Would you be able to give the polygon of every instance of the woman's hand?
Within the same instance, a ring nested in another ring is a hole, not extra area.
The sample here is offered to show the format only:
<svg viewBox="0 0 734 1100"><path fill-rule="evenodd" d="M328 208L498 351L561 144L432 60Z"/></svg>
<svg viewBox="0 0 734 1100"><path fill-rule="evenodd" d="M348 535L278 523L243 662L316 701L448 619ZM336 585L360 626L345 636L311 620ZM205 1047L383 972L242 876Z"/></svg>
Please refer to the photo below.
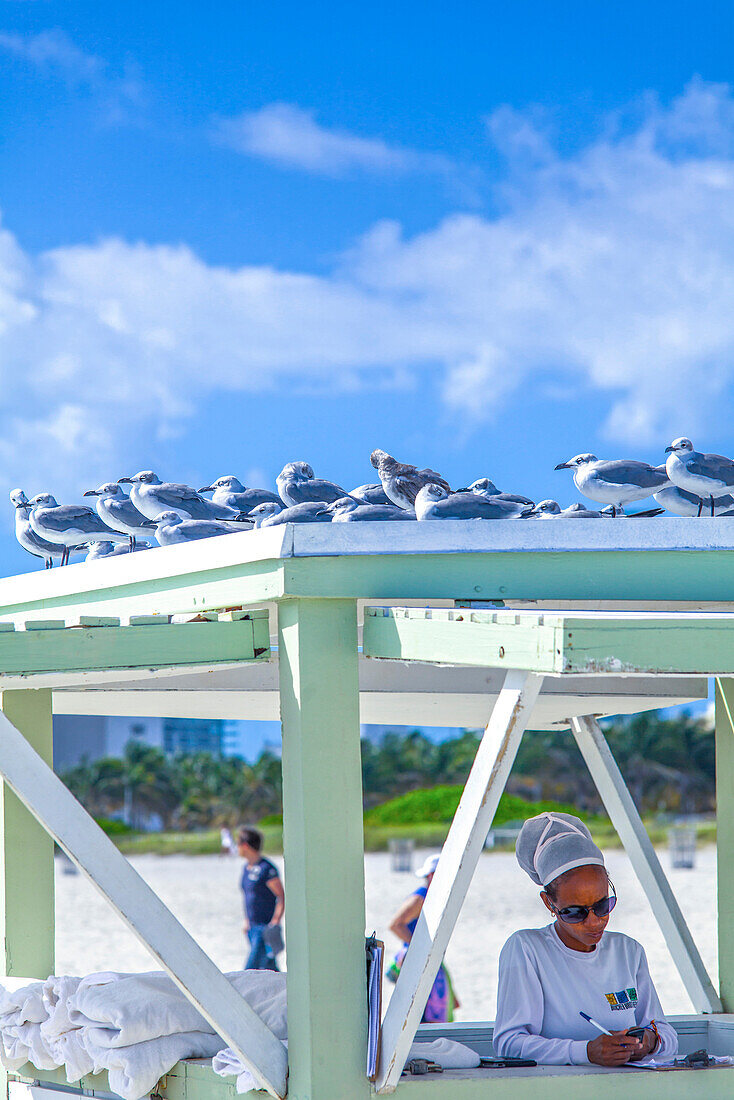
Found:
<svg viewBox="0 0 734 1100"><path fill-rule="evenodd" d="M633 1055L629 1061L637 1061L652 1054L658 1045L658 1037L652 1029L645 1030L640 1052Z"/></svg>
<svg viewBox="0 0 734 1100"><path fill-rule="evenodd" d="M602 1034L587 1043L587 1055L591 1063L611 1067L622 1066L632 1060L636 1060L644 1056L642 1052L643 1044L638 1040L630 1036L625 1032L615 1032L610 1035Z"/></svg>

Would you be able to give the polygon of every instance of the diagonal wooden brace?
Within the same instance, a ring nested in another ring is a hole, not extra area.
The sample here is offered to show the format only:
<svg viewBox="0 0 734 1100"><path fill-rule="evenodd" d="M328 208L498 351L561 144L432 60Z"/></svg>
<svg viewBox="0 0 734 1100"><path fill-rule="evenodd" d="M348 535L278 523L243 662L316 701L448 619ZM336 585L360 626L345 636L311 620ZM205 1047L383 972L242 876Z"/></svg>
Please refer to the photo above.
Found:
<svg viewBox="0 0 734 1100"><path fill-rule="evenodd" d="M611 820L622 842L662 931L674 962L696 1011L702 1013L719 1013L723 1011L721 1001L711 981L666 875L662 867L622 775L598 723L593 716L570 719L571 729Z"/></svg>
<svg viewBox="0 0 734 1100"><path fill-rule="evenodd" d="M432 986L446 950L523 735L539 693L544 677L526 672L508 671L480 745L452 824L383 1022L380 1072L376 1083L378 1092L393 1092L399 1080Z"/></svg>
<svg viewBox="0 0 734 1100"><path fill-rule="evenodd" d="M111 905L205 1019L242 1060L260 1087L277 1099L286 1095L287 1056L283 1045L237 991L120 852L6 716L0 714L0 774L8 786Z"/></svg>

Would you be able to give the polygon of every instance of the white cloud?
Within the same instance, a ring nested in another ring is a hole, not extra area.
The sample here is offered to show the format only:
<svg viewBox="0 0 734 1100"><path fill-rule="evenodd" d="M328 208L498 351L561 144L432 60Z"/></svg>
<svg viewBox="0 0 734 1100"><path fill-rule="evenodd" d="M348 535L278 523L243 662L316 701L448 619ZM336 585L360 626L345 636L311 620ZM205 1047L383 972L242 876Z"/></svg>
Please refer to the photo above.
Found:
<svg viewBox="0 0 734 1100"><path fill-rule="evenodd" d="M511 394L538 386L605 396L610 452L666 443L675 435L688 434L702 445L734 382L734 102L727 88L695 83L669 109L648 101L632 130L611 127L573 157L561 158L541 134L534 140L523 117L517 139L506 111L501 138L512 159L498 216L455 215L408 239L394 222L377 224L324 276L258 266L218 267L203 262L189 248L110 240L28 256L7 231L0 237L0 478L16 482L31 463L36 483L60 477L59 459L77 470L118 477L129 440L178 432L194 419L198 403L214 393L397 388L418 380L441 388L447 406L462 422L489 423Z"/></svg>
<svg viewBox="0 0 734 1100"><path fill-rule="evenodd" d="M435 154L425 153L390 145L378 138L366 138L339 128L328 128L318 123L313 113L293 104L276 102L257 110L218 120L215 126L216 138L238 151L286 168L295 168L321 175L338 177L357 171L401 174L414 171L450 171L450 162L445 158Z"/></svg>
<svg viewBox="0 0 734 1100"><path fill-rule="evenodd" d="M92 94L100 109L105 123L115 123L128 121L132 111L138 111L145 99L144 85L134 65L126 62L122 72L116 74L105 60L81 48L61 29L49 29L34 35L23 35L16 33L0 33L0 51L19 59L43 76L60 80L73 89L84 90Z"/></svg>
<svg viewBox="0 0 734 1100"><path fill-rule="evenodd" d="M60 29L45 30L35 35L23 35L15 33L0 33L0 49L24 60L45 72L55 72L74 82L95 82L103 75L105 63L98 57L82 50Z"/></svg>

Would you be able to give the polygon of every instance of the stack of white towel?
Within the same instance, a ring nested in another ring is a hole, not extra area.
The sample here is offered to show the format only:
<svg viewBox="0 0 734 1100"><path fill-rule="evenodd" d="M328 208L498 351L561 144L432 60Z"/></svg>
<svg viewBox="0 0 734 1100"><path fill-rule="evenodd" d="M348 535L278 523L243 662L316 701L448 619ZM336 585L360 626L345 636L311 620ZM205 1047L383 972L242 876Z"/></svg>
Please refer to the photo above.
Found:
<svg viewBox="0 0 734 1100"><path fill-rule="evenodd" d="M182 1057L211 1057L221 1050L224 1043L165 973L122 974L109 972L93 974L83 978L64 976L35 982L15 991L0 990L0 1056L7 1070L16 1071L29 1061L41 1070L64 1066L68 1083L76 1083L86 1074L107 1070L111 1089L127 1100L137 1100L152 1090L156 1084ZM287 1038L285 974L252 970L227 974L229 980L279 1039Z"/></svg>
<svg viewBox="0 0 734 1100"><path fill-rule="evenodd" d="M67 1081L72 1085L88 1074L108 1071L110 1088L126 1100L138 1100L153 1090L160 1079L182 1058L198 1057L213 1058L213 1070L221 1076L235 1076L237 1091L242 1094L255 1087L254 1079L239 1057L229 1049L167 975L161 972L131 974L104 972L83 977L62 976L34 982L13 991L0 987L0 1058L7 1070L16 1071L29 1062L42 1071L65 1066ZM229 973L228 979L277 1037L287 1043L286 975L282 973L252 970ZM414 1043L409 1055L436 1061L447 1069L477 1066L480 1058L468 1048L444 1038L430 1043Z"/></svg>

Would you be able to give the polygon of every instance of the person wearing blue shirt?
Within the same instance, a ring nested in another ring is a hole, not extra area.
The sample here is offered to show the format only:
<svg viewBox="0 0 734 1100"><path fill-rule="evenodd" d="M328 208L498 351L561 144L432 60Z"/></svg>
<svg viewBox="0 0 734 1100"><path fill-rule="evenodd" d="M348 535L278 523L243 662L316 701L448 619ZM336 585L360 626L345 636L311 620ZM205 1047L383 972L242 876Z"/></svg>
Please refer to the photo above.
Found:
<svg viewBox="0 0 734 1100"><path fill-rule="evenodd" d="M388 980L396 981L410 942L413 936L429 888L439 861L439 853L428 857L416 873L416 877L424 879L424 885L417 888L403 904L393 918L389 929L404 943L387 972ZM442 962L429 995L422 1018L423 1023L452 1022L454 1009L459 1008L460 1004L456 996L445 964Z"/></svg>
<svg viewBox="0 0 734 1100"><path fill-rule="evenodd" d="M284 913L284 888L277 869L272 862L262 855L263 836L256 828L244 827L238 832L238 851L245 861L240 884L242 889L245 916L244 931L249 936L250 950L244 969L260 969L279 970L270 941L272 937L267 930L278 928Z"/></svg>

